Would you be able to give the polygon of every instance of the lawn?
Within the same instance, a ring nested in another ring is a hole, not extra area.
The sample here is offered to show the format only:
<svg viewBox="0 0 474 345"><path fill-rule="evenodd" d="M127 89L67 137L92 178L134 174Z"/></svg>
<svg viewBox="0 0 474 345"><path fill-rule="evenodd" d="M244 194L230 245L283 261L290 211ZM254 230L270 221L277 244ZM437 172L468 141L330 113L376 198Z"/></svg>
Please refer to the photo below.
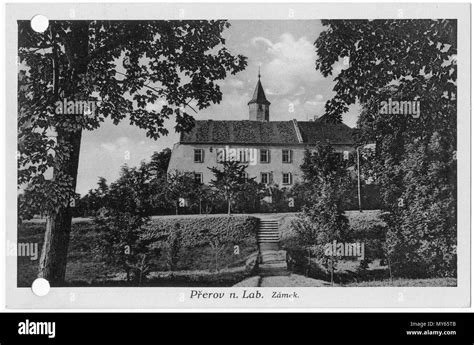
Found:
<svg viewBox="0 0 474 345"><path fill-rule="evenodd" d="M240 253L235 256L233 246L227 246L221 254L219 262L220 266L219 272L215 272L214 257L210 247L202 244L193 248L183 248L182 257L176 272L167 272L166 260L163 256L152 259L153 271L149 279L143 285L152 286L231 286L247 277L249 273L247 265L256 259L256 239L249 238L243 240L240 246ZM77 218L73 220L69 245L66 275L67 285L78 286L128 286L123 269L107 262L102 256L98 244L99 235L92 220L85 218ZM45 220L35 219L23 223L18 230L18 243L37 243L41 252L45 227ZM18 257L18 277L17 282L19 287L30 287L37 274L39 260L32 261L27 257ZM175 220L183 219L182 224L189 224L193 216L167 216L165 217L153 217L149 225L154 226L165 221L169 225ZM211 223L218 222L217 215L208 216ZM244 216L232 216L233 221L239 222ZM207 216L198 216L200 223Z"/></svg>

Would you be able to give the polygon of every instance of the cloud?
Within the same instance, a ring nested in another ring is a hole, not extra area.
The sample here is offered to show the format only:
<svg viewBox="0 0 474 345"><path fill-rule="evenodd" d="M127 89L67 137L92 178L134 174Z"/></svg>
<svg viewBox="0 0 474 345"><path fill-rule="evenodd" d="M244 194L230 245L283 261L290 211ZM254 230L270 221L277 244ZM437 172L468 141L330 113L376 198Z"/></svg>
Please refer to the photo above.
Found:
<svg viewBox="0 0 474 345"><path fill-rule="evenodd" d="M232 78L230 79L229 79L227 83L229 87L236 89L243 89L244 87L244 82L238 79Z"/></svg>
<svg viewBox="0 0 474 345"><path fill-rule="evenodd" d="M294 36L288 33L283 33L275 43L264 37L254 37L251 41L252 45L258 48L264 48L265 61L269 61L261 65L262 83L268 87L270 94L279 95L296 95L301 94L310 89L319 81L323 79L322 75L315 69L316 52L314 46L305 36L295 39Z"/></svg>

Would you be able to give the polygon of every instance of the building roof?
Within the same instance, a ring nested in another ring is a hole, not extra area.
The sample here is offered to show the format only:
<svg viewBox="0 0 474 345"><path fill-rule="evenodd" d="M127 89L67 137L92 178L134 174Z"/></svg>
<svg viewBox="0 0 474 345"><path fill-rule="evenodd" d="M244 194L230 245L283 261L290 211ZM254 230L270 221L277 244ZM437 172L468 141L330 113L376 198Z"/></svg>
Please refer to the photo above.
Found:
<svg viewBox="0 0 474 345"><path fill-rule="evenodd" d="M291 121L275 121L269 122L244 120L240 121L224 121L209 120L205 121L196 121L195 126L189 133L181 133L180 143L209 143L234 144L238 143L243 144L298 144L296 129Z"/></svg>
<svg viewBox="0 0 474 345"><path fill-rule="evenodd" d="M270 103L266 98L260 79L260 74L259 77L252 99L247 103L250 104L254 103L270 105Z"/></svg>
<svg viewBox="0 0 474 345"><path fill-rule="evenodd" d="M282 144L301 145L314 144L318 142L336 144L354 144L352 136L353 130L344 124L330 124L320 120L299 122L295 121L272 121L268 122L244 120L240 121L202 120L197 120L194 127L189 133L181 133L180 143L197 144ZM299 135L302 141L298 139Z"/></svg>
<svg viewBox="0 0 474 345"><path fill-rule="evenodd" d="M315 144L318 142L327 142L333 144L347 144L351 145L354 144L354 140L353 135L354 129L353 129L342 123L338 124L327 123L321 118L314 121L298 121L298 126L304 143L309 144Z"/></svg>

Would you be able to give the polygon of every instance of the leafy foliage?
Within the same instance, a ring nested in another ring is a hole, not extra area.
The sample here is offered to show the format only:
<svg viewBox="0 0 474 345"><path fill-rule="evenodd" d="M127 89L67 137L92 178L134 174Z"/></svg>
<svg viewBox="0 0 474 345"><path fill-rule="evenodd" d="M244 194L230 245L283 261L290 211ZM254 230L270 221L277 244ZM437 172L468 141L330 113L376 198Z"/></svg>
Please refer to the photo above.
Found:
<svg viewBox="0 0 474 345"><path fill-rule="evenodd" d="M253 180L256 178L247 179L245 176L245 171L248 166L236 161L229 161L231 160L219 163L222 164L222 171L217 167L213 167L209 168L216 178L209 184L224 198L228 205L228 213L230 216L231 210L231 205L237 195L244 187L247 183L248 188L247 180Z"/></svg>
<svg viewBox="0 0 474 345"><path fill-rule="evenodd" d="M176 214L178 214L179 206L179 198L187 199L191 198L194 194L200 187L196 181L193 173L189 172L184 172L176 170L169 173L167 178L165 190L165 196L169 202L175 206Z"/></svg>
<svg viewBox="0 0 474 345"><path fill-rule="evenodd" d="M70 133L83 129L91 130L99 127L106 118L111 118L116 125L127 117L131 124L144 129L149 137L155 139L167 134L167 130L163 125L165 119L176 116L176 131L188 131L193 125L193 118L186 110L199 110L221 101L222 95L219 86L215 81L224 79L228 73L234 74L244 69L247 59L240 55L234 56L229 52L221 35L230 24L225 21L50 21L48 30L44 34L33 32L28 21L19 21L19 57L21 65L19 74L18 163L18 185L30 184L35 192L28 195L37 199L35 204L46 211L68 205L76 178L60 168L70 159L75 148L66 141L56 140L53 133ZM96 106L92 113L70 114L56 111L57 102L65 101L92 100ZM45 179L44 174L51 167L55 172L53 181Z"/></svg>
<svg viewBox="0 0 474 345"><path fill-rule="evenodd" d="M342 114L348 110L348 106L358 101L363 104L378 96L379 90L394 82L407 99L420 99L426 116L436 115L434 110L443 104L450 103L451 96L456 94L456 82L457 74L456 63L457 45L456 41L457 25L456 20L323 20L322 25L328 28L321 33L315 43L317 53L316 68L326 77L332 75L335 63L343 62L343 70L333 79L337 82L334 88L335 96L326 103L326 112L333 121L340 122Z"/></svg>
<svg viewBox="0 0 474 345"><path fill-rule="evenodd" d="M370 164L371 174L380 187L382 206L385 211L384 219L388 226L386 254L395 274L406 276L455 276L456 272L456 128L457 124L456 117L457 44L456 39L457 24L455 20L376 20L370 21L322 21L327 28L314 43L318 52L317 68L326 76L331 74L335 63L344 58L348 59L346 66L336 78L335 95L326 105L326 110L333 121L338 121L348 106L357 100L364 105L358 122L360 144L376 143L376 150ZM420 101L421 116L415 118L409 114L393 115L380 114L381 102L390 100Z"/></svg>
<svg viewBox="0 0 474 345"><path fill-rule="evenodd" d="M126 273L128 281L132 280L141 283L149 271L147 259L151 254L158 255L155 248L151 251L146 241L142 241L140 236L143 230L143 226L148 222L148 218L126 212L121 212L114 210L110 210L100 214L94 219L99 235L99 240L98 247L105 261L109 264L121 267Z"/></svg>
<svg viewBox="0 0 474 345"><path fill-rule="evenodd" d="M292 224L298 241L301 245L311 250L313 255L323 259L331 272L331 281L333 278L333 274L337 258L333 255L329 257L324 255L324 245L334 241L341 242L347 238L348 232L348 221L344 214L344 201L350 182L350 178L346 162L339 159L331 145L318 144L312 151L307 150L301 167L307 188L311 191L310 203L303 208L303 212L296 221Z"/></svg>

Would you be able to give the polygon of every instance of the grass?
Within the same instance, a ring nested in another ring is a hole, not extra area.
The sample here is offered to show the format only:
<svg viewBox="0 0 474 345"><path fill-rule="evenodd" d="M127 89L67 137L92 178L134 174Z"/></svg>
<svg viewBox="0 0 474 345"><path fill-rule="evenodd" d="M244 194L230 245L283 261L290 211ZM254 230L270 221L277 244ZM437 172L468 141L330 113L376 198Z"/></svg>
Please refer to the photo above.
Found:
<svg viewBox="0 0 474 345"><path fill-rule="evenodd" d="M209 246L201 246L193 248L182 248L185 252L178 268L182 274L170 274L170 272L153 276L146 282L145 286L231 286L244 279L248 273L238 269L244 267L247 259L257 250L255 241L245 241L241 246L241 253L237 258L233 253L233 247L226 248L221 257L220 267L223 268L218 272L209 272L214 266L214 258ZM68 260L66 272L67 286L133 286L125 281L122 268L106 262L98 249L98 234L91 219L83 218L75 218L72 225L68 253ZM41 250L45 228L45 219L36 219L25 222L18 227L18 243L38 243L39 254ZM30 287L38 272L39 259L34 261L27 257L18 257L18 274L17 283L19 287ZM154 271L166 271L166 263L163 256L152 260ZM151 223L159 222L155 216ZM176 216L166 216L166 218L176 218ZM206 274L202 273L207 270Z"/></svg>

